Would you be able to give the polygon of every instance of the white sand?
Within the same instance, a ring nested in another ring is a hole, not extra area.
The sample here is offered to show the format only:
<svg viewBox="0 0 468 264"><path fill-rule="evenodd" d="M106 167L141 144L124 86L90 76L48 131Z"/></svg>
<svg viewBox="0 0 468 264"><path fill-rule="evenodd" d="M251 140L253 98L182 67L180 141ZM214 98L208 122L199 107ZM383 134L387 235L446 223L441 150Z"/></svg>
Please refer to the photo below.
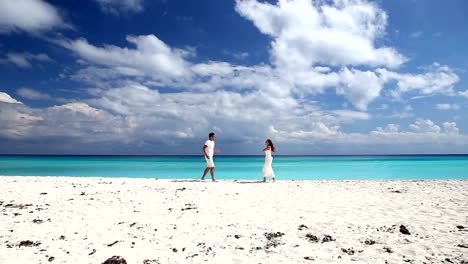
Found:
<svg viewBox="0 0 468 264"><path fill-rule="evenodd" d="M241 181L204 182L145 179L123 179L44 177L2 177L0 181L0 263L87 263L101 263L113 255L122 256L129 263L162 263L412 263L463 263L468 261L468 221L468 181L281 181L266 184ZM29 240L38 244L30 246L19 246L20 242ZM408 228L410 235L400 233L401 224ZM330 235L333 241L323 242L325 235ZM266 238L265 233L275 233L277 237Z"/></svg>

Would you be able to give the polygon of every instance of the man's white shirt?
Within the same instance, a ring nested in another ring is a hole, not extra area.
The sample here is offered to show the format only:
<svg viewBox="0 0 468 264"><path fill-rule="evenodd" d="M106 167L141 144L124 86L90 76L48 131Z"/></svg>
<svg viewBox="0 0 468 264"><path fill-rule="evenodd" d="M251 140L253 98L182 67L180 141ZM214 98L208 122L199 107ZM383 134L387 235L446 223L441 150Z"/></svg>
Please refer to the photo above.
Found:
<svg viewBox="0 0 468 264"><path fill-rule="evenodd" d="M209 157L212 157L214 153L214 150L215 142L210 140L207 140L205 143L206 147L207 145L207 150L206 152Z"/></svg>

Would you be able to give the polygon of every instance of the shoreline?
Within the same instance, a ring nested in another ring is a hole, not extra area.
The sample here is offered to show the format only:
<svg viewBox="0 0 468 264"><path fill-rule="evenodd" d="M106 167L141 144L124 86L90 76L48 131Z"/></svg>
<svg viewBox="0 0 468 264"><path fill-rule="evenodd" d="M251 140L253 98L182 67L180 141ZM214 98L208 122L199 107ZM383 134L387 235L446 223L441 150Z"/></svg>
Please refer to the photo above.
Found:
<svg viewBox="0 0 468 264"><path fill-rule="evenodd" d="M46 175L42 176L26 175L0 175L0 179L10 177L15 177L22 178L20 177L31 178L54 178L77 179L83 179L110 180L114 179L131 180L154 180L176 182L211 182L211 179L208 173L205 180L203 181L198 178L163 178L133 177L121 176L113 177L91 176L80 176ZM439 181L468 181L468 178L452 179L281 179L276 178L276 182L320 182L324 181L337 182L368 182L381 182L379 181L388 182L386 181L393 182L391 181L397 182L402 181L400 182ZM233 183L254 182L261 182L263 178L260 178L256 180L248 179L216 179L216 183L219 182ZM267 184L272 180L267 178Z"/></svg>
<svg viewBox="0 0 468 264"><path fill-rule="evenodd" d="M203 157L203 155L197 154L174 154L172 155L162 154L111 154L0 154L0 156L51 156L58 157L63 156L92 157L108 156L111 157L115 156L116 157ZM330 155L324 154L275 154L275 156L284 157L298 157L302 156L307 157L340 157L353 156L357 157L364 156L362 157L374 156L378 157L385 156L468 156L468 153L454 153L446 154L442 153L420 154L409 153L407 154L328 154ZM218 154L217 157L264 157L264 154L224 154Z"/></svg>
<svg viewBox="0 0 468 264"><path fill-rule="evenodd" d="M113 256L121 256L129 263L308 263L386 263L451 263L461 263L468 260L468 180L277 180L274 184L243 180L221 180L217 182L182 179L75 177L47 176L0 176L0 223L0 263L101 263Z"/></svg>

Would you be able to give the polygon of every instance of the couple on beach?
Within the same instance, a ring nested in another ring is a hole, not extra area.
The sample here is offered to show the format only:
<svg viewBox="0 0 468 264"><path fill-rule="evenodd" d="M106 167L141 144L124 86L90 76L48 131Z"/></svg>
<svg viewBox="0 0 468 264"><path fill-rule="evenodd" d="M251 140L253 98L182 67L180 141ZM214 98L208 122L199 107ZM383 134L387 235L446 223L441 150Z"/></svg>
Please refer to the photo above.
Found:
<svg viewBox="0 0 468 264"><path fill-rule="evenodd" d="M215 147L215 141L216 137L215 133L209 133L209 139L205 143L202 149L204 154L207 165L201 178L203 181L209 171L213 182L215 181L214 172L215 167L213 159L213 154L221 151ZM274 171L272 167L272 163L273 159L272 154L276 150L271 140L267 139L265 142L265 148L262 150L265 154L265 162L263 168L263 182L266 182L266 177L271 177L274 183L275 179L275 175Z"/></svg>

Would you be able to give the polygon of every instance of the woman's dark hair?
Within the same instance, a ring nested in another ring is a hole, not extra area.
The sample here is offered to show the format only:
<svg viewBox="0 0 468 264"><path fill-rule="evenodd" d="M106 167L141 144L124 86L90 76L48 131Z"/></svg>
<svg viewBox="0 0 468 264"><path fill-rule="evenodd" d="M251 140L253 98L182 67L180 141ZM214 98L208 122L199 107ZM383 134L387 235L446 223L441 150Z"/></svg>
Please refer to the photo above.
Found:
<svg viewBox="0 0 468 264"><path fill-rule="evenodd" d="M209 138L213 137L215 135L216 134L212 132L210 133L209 134Z"/></svg>
<svg viewBox="0 0 468 264"><path fill-rule="evenodd" d="M276 148L274 146L273 142L269 139L266 140L271 149L272 152L275 152Z"/></svg>

